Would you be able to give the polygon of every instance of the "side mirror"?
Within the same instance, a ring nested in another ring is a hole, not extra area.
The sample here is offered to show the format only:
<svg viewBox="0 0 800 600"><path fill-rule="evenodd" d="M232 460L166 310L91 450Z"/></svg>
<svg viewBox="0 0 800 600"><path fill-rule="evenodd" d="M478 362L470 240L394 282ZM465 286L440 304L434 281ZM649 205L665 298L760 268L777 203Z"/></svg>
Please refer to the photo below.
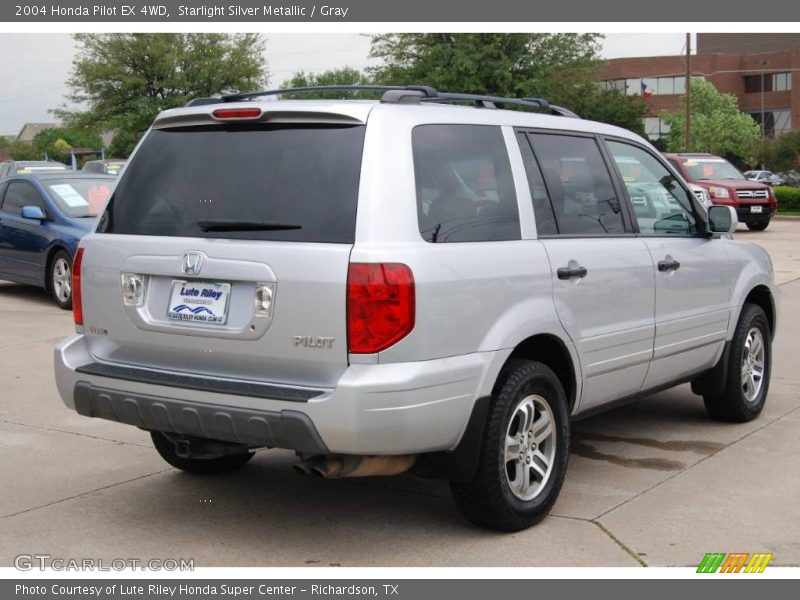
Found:
<svg viewBox="0 0 800 600"><path fill-rule="evenodd" d="M46 216L44 212L41 207L37 206L23 206L21 210L21 218L42 221L46 219Z"/></svg>
<svg viewBox="0 0 800 600"><path fill-rule="evenodd" d="M725 205L714 205L708 208L708 217L709 231L713 233L734 233L738 225L738 217L736 211L733 207Z"/></svg>

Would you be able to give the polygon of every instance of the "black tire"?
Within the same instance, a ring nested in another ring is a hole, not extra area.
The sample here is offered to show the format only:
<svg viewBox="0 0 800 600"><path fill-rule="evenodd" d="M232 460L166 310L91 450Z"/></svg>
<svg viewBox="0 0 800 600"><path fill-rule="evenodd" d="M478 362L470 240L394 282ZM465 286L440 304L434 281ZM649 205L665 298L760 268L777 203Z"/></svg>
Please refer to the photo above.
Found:
<svg viewBox="0 0 800 600"><path fill-rule="evenodd" d="M206 475L215 475L233 471L243 466L254 456L254 452L246 452L238 454L232 454L216 458L203 459L199 458L183 458L176 454L174 443L162 433L157 431L151 431L151 437L155 448L163 459L173 467L193 474Z"/></svg>
<svg viewBox="0 0 800 600"><path fill-rule="evenodd" d="M513 358L504 368L495 388L484 431L481 451L475 478L469 483L452 482L450 486L455 503L462 514L471 522L482 527L500 531L518 531L536 524L546 516L556 501L565 477L569 453L569 419L566 394L558 378L550 368L538 362ZM505 436L514 422L517 406L532 395L547 404L556 436L552 442L553 452L549 475L535 496L529 500L522 499L512 491L505 458Z"/></svg>
<svg viewBox="0 0 800 600"><path fill-rule="evenodd" d="M746 223L747 227L752 231L764 231L768 226L770 222L769 220L765 220L767 221L749 222Z"/></svg>
<svg viewBox="0 0 800 600"><path fill-rule="evenodd" d="M58 250L51 258L47 272L47 288L56 303L61 309L68 310L72 309L71 271L72 267L72 257L64 250ZM68 271L69 281L68 293L64 293L65 288L59 286L56 280L63 281L67 274L62 274L61 270L58 275L56 269L63 270L65 267Z"/></svg>
<svg viewBox="0 0 800 600"><path fill-rule="evenodd" d="M763 409L768 393L771 370L771 333L768 319L763 309L758 305L746 303L743 308L730 346L724 387L717 393L704 394L705 406L710 416L716 419L731 422L747 422L757 417ZM763 375L759 391L752 399L747 399L745 386L742 382L743 369L747 368L745 361L748 352L747 341L752 329L757 329L760 333L764 348L764 358Z"/></svg>

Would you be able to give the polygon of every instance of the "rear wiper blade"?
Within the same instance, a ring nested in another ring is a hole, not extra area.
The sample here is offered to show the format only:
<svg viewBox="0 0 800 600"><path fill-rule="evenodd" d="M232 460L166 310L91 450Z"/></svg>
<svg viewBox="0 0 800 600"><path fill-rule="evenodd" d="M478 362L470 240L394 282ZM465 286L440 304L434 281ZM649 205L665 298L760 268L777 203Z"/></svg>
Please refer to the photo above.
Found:
<svg viewBox="0 0 800 600"><path fill-rule="evenodd" d="M301 229L302 225L263 221L227 220L222 219L218 220L201 220L197 221L197 225L205 232L242 231L263 231L294 230Z"/></svg>

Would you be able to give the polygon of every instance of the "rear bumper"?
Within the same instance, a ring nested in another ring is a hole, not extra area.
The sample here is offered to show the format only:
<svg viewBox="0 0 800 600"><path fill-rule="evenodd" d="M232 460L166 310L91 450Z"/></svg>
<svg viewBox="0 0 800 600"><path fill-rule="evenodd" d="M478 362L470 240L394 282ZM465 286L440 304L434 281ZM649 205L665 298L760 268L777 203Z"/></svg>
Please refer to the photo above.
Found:
<svg viewBox="0 0 800 600"><path fill-rule="evenodd" d="M183 387L174 382L184 379L196 382L203 376L152 371L154 377L118 377L111 363L100 363L90 354L83 334L73 334L55 348L55 368L58 390L66 405L80 414L141 427L257 446L281 447L316 454L403 454L453 450L462 437L476 399L490 393L495 377L510 351L484 352L427 361L383 364L352 364L343 374L333 389L311 390L273 383L256 385L258 394L235 393L229 380L224 385ZM130 367L117 364L118 373L130 372ZM243 386L253 388L255 382L242 382Z"/></svg>
<svg viewBox="0 0 800 600"><path fill-rule="evenodd" d="M329 452L309 418L304 414L293 410L273 411L235 408L114 390L96 386L87 382L78 382L74 389L75 410L83 416L101 418L149 430L164 431L205 438L239 443L257 447L273 447L292 448L308 454L325 454Z"/></svg>

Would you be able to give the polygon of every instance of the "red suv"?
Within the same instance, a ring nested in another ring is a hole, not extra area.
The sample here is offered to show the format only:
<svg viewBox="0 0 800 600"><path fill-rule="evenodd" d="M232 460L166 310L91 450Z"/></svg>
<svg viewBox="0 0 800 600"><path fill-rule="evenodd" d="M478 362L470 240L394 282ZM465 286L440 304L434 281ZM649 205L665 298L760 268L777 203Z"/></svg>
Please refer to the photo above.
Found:
<svg viewBox="0 0 800 600"><path fill-rule="evenodd" d="M745 223L750 230L759 231L766 229L777 208L777 200L771 188L767 185L748 180L732 165L725 159L706 153L665 154L668 160L683 176L688 182L698 185L708 190L712 204L730 205L736 209L739 221Z"/></svg>

